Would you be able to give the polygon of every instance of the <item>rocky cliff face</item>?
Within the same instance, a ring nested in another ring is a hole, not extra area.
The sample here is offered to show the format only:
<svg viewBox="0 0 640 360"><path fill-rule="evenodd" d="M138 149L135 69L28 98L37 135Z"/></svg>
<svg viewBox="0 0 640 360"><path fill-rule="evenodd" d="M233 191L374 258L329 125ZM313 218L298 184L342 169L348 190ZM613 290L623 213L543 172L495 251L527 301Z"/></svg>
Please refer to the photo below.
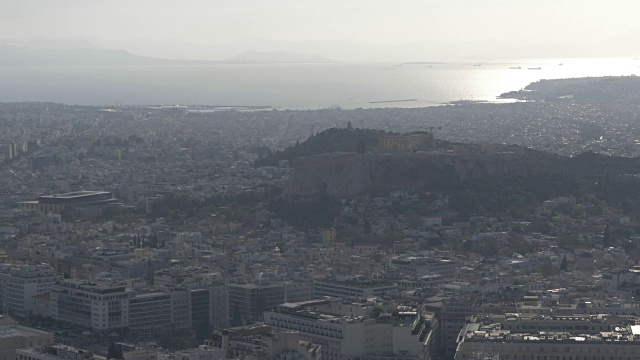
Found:
<svg viewBox="0 0 640 360"><path fill-rule="evenodd" d="M526 175L530 171L524 155L513 153L501 153L470 155L462 155L449 152L421 152L417 153L383 153L361 154L345 153L324 155L300 159L296 161L291 175L285 187L284 196L291 198L299 197L304 198L325 194L335 197L346 197L369 193L374 194L410 186L427 184L440 176L454 176L460 178L487 176L495 177L511 174Z"/></svg>

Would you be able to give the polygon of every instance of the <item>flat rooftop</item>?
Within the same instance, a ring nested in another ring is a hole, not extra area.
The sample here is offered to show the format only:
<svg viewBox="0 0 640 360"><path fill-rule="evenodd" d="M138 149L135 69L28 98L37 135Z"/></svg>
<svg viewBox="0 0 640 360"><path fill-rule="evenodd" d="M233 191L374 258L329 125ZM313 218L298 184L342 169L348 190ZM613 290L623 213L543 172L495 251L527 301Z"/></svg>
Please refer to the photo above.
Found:
<svg viewBox="0 0 640 360"><path fill-rule="evenodd" d="M66 205L98 205L111 203L117 201L113 196L111 192L103 191L79 191L75 192L65 193L60 194L46 195L39 196L37 200L39 204Z"/></svg>
<svg viewBox="0 0 640 360"><path fill-rule="evenodd" d="M72 192L60 194L46 195L39 196L39 198L46 198L67 199L80 198L90 196L111 194L110 192L102 191L78 191L76 192Z"/></svg>
<svg viewBox="0 0 640 360"><path fill-rule="evenodd" d="M23 326L22 325L8 326L0 326L0 339L4 339L8 338L19 337L49 336L55 335L51 332L34 328Z"/></svg>
<svg viewBox="0 0 640 360"><path fill-rule="evenodd" d="M541 316L521 317L517 314L507 314L484 318L479 322L468 323L460 334L464 336L464 341L478 341L501 342L507 340L511 342L526 342L535 341L600 342L604 341L627 342L640 342L640 327L633 325L636 319L629 317L599 315L595 316L589 315L558 317ZM508 324L515 321L521 323L517 328Z"/></svg>

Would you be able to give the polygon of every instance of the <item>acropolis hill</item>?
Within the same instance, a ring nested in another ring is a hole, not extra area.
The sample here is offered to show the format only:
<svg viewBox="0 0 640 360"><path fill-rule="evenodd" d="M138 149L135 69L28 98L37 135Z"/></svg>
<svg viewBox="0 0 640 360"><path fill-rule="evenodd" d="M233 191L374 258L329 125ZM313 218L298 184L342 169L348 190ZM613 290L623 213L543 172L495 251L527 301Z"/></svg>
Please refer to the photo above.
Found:
<svg viewBox="0 0 640 360"><path fill-rule="evenodd" d="M530 165L524 153L524 149L516 146L458 144L447 150L435 148L432 133L411 133L403 135L380 135L378 147L363 154L353 153L337 153L320 155L295 160L293 171L285 187L284 195L291 198L302 197L310 197L322 194L337 197L343 197L371 193L378 193L415 185L428 185L433 176L454 176L461 179L480 176L501 176L509 174L527 175L530 170Z"/></svg>

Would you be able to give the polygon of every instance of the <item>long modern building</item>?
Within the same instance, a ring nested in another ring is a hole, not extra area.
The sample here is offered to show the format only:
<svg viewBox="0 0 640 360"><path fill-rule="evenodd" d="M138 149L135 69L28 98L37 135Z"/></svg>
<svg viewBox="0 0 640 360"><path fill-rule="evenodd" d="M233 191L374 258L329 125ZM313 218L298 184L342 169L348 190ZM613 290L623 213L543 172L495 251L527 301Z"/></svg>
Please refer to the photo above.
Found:
<svg viewBox="0 0 640 360"><path fill-rule="evenodd" d="M216 327L224 327L228 323L227 290L226 285L212 286L194 289L166 288L147 288L134 290L128 287L126 282L110 281L93 282L86 280L61 280L51 288L49 300L51 316L54 320L70 323L98 333L122 329L141 338L149 338L170 327L177 330L188 331L195 328L205 321Z"/></svg>
<svg viewBox="0 0 640 360"><path fill-rule="evenodd" d="M514 313L497 316L476 316L459 332L455 360L468 360L486 358L494 358L514 360L634 360L640 356L640 326L635 324L635 319L627 317L602 315L546 316L524 316Z"/></svg>
<svg viewBox="0 0 640 360"><path fill-rule="evenodd" d="M20 207L26 209L38 210L44 212L60 213L65 210L71 207L76 207L103 206L112 204L117 202L118 200L114 198L111 192L103 191L79 191L75 192L50 195L44 195L40 196L34 201L26 201L18 203Z"/></svg>

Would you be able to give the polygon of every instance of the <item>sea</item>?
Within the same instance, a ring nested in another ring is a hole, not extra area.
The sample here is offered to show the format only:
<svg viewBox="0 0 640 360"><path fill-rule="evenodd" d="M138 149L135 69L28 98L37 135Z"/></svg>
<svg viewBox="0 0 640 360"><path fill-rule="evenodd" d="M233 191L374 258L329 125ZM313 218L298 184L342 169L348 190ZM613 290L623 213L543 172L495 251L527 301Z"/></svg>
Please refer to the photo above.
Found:
<svg viewBox="0 0 640 360"><path fill-rule="evenodd" d="M623 58L486 60L451 62L299 64L229 64L158 66L0 67L0 102L41 101L100 106L161 104L170 105L207 105L228 108L250 106L292 110L334 108L339 107L345 109L364 108L423 107L445 104L461 100L496 102L512 101L496 99L502 93L523 88L530 83L543 79L633 75L640 72L640 59Z"/></svg>

